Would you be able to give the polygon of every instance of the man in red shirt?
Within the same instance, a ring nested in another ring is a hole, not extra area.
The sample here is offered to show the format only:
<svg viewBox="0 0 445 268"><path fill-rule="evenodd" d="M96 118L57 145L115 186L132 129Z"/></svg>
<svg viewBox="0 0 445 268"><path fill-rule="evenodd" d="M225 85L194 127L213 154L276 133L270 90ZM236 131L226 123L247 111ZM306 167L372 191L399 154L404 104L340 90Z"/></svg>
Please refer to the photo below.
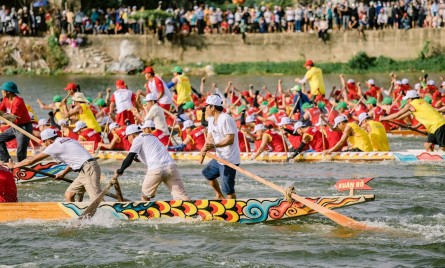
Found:
<svg viewBox="0 0 445 268"><path fill-rule="evenodd" d="M3 98L0 104L0 115L12 122L27 132L31 134L33 130L31 119L23 99L17 96L19 93L17 86L14 82L5 82L0 88ZM21 161L27 157L27 149L30 138L14 128L10 128L0 134L0 161L6 162L11 158L6 147L6 142L16 139L17 143L17 155L18 161Z"/></svg>
<svg viewBox="0 0 445 268"><path fill-rule="evenodd" d="M14 178L12 174L7 167L0 166L0 203L5 202L18 202L17 193L17 189L16 184Z"/></svg>

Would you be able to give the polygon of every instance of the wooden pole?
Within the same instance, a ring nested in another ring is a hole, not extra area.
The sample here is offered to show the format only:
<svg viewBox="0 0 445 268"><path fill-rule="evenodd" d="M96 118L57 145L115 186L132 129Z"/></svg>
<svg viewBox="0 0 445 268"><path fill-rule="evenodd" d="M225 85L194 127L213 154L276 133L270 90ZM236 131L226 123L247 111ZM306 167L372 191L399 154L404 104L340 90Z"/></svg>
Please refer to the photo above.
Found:
<svg viewBox="0 0 445 268"><path fill-rule="evenodd" d="M355 221L355 220L344 215L329 209L318 204L310 201L296 194L292 193L291 195L293 199L312 209L325 216L342 226L352 229L359 230L371 230L376 229L369 226L362 222ZM272 188L286 195L286 190L283 188L271 182L237 166L223 159L222 159L211 153L207 153L207 156L218 161L219 162L232 168L247 176Z"/></svg>
<svg viewBox="0 0 445 268"><path fill-rule="evenodd" d="M29 133L12 122L8 120L2 116L0 116L0 120L4 121L7 124L11 127L15 129L23 134L32 140L38 143L42 142L41 141L40 139Z"/></svg>

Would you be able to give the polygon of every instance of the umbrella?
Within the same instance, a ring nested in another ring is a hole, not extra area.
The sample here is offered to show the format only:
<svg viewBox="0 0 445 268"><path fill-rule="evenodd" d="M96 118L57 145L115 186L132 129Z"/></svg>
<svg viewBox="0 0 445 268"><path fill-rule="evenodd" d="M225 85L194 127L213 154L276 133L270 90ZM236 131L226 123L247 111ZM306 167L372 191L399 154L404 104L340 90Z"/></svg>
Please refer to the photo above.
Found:
<svg viewBox="0 0 445 268"><path fill-rule="evenodd" d="M48 6L49 4L48 0L38 0L33 3L33 7L39 7Z"/></svg>

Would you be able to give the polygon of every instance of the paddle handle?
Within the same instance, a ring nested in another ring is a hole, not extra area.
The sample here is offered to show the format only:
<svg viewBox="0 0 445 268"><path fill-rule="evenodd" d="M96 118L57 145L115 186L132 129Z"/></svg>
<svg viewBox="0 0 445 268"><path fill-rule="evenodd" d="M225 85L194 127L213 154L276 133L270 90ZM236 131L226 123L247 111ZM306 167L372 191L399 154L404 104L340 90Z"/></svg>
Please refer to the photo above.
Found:
<svg viewBox="0 0 445 268"><path fill-rule="evenodd" d="M4 122L10 126L23 134L32 140L38 143L42 142L41 141L40 139L29 133L23 129L19 127L19 126L8 120L2 116L0 116L0 120L4 121Z"/></svg>
<svg viewBox="0 0 445 268"><path fill-rule="evenodd" d="M293 199L314 210L327 217L340 225L353 229L360 230L370 230L375 228L370 227L363 223L356 221L353 219L341 214L324 207L314 202L312 202L296 194L291 194ZM211 153L207 153L208 156L213 159L238 171L243 174L252 178L286 195L285 189L271 182L237 166L233 164L226 160L222 159Z"/></svg>
<svg viewBox="0 0 445 268"><path fill-rule="evenodd" d="M56 175L46 172L39 170L38 170L24 166L19 168L22 169L40 174L48 177L55 178L56 178ZM120 198L124 201L129 202L131 202L131 200L127 199L122 197L122 193L119 194L121 195L120 197L112 193L106 193L105 195L107 196L115 199L121 201ZM57 179L63 181L70 183L74 182L73 181L73 180L66 178L62 177ZM116 191L118 191L117 188ZM119 189L120 191L120 186Z"/></svg>
<svg viewBox="0 0 445 268"><path fill-rule="evenodd" d="M428 133L417 129L415 128L413 128L407 125L399 123L395 121L388 120L388 122L399 126L407 128L413 131L417 132L426 136L428 135Z"/></svg>

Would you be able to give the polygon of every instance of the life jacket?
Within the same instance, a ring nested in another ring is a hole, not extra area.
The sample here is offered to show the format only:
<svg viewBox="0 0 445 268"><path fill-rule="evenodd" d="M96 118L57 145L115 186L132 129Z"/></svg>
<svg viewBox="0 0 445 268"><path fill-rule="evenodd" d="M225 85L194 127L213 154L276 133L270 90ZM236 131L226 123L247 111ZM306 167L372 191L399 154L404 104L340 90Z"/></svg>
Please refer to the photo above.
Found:
<svg viewBox="0 0 445 268"><path fill-rule="evenodd" d="M265 134L269 136L269 145L270 145L273 152L283 152L287 151L287 147L283 140L283 137L279 134L272 130L268 130Z"/></svg>
<svg viewBox="0 0 445 268"><path fill-rule="evenodd" d="M329 142L323 134L314 127L310 127L303 135L303 139L304 141L308 139L310 139L308 143L311 149L318 152L322 152L324 150L328 149L329 143Z"/></svg>
<svg viewBox="0 0 445 268"><path fill-rule="evenodd" d="M94 150L96 150L98 146L98 143L102 141L101 135L93 129L91 128L86 128L82 130L79 135L79 139L81 137L87 141L94 141Z"/></svg>
<svg viewBox="0 0 445 268"><path fill-rule="evenodd" d="M167 146L171 146L171 141L169 139L169 135L166 134L162 131L158 129L155 129L151 134L159 139L163 145Z"/></svg>

